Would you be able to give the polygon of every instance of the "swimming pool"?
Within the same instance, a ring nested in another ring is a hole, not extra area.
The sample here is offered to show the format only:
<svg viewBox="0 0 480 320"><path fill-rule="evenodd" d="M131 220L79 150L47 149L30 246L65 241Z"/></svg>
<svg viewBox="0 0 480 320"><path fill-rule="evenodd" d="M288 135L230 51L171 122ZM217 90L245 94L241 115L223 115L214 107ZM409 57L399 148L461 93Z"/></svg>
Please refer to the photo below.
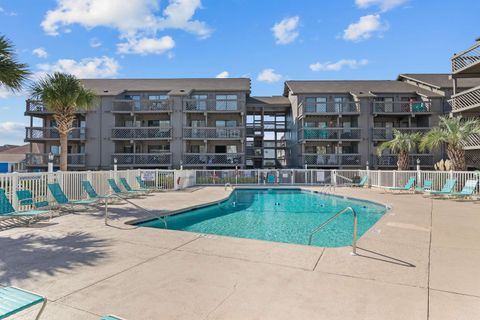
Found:
<svg viewBox="0 0 480 320"><path fill-rule="evenodd" d="M183 212L167 217L167 225L169 229L236 237L297 244L307 244L311 231L341 210L347 207L351 207L357 212L358 218L357 230L359 238L380 219L386 211L386 207L376 203L297 189L235 189L227 200L212 205ZM327 247L336 247L352 245L353 215L350 211L339 216L313 237L312 245ZM158 220L153 220L139 224L144 227L165 228L164 223Z"/></svg>

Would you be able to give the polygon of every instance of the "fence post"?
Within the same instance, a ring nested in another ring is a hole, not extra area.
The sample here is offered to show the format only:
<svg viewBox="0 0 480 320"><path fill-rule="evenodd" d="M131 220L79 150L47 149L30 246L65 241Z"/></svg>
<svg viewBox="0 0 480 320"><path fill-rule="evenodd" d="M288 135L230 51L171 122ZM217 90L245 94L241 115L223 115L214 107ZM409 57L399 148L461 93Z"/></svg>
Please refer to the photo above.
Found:
<svg viewBox="0 0 480 320"><path fill-rule="evenodd" d="M378 178L378 187L382 187L382 172L379 170L377 170Z"/></svg>
<svg viewBox="0 0 480 320"><path fill-rule="evenodd" d="M393 183L392 181L393 185L391 186L396 187L397 183L396 185L396 172L394 169L393 174Z"/></svg>
<svg viewBox="0 0 480 320"><path fill-rule="evenodd" d="M18 173L16 172L15 171L12 175L11 195L12 203L12 204L15 210L18 210L18 199L16 193L16 192L18 188Z"/></svg>
<svg viewBox="0 0 480 320"><path fill-rule="evenodd" d="M334 170L332 172L333 181L333 185L336 186L337 186L337 172L338 171Z"/></svg>
<svg viewBox="0 0 480 320"><path fill-rule="evenodd" d="M293 185L295 182L294 175L294 171L292 168L291 173L291 184Z"/></svg>

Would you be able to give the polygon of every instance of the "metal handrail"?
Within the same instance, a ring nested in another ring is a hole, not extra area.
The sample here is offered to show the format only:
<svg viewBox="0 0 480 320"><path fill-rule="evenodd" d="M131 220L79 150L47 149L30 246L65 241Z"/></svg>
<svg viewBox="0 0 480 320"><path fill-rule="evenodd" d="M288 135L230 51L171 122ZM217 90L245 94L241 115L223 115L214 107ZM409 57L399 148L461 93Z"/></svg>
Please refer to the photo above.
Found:
<svg viewBox="0 0 480 320"><path fill-rule="evenodd" d="M333 216L326 221L324 222L316 228L310 233L308 245L311 245L312 239L314 234L318 232L335 219L342 214L350 210L353 214L353 232L352 249L353 247L352 254L356 256L356 252L357 230L357 214L355 210L351 207L347 207L338 212Z"/></svg>
<svg viewBox="0 0 480 320"><path fill-rule="evenodd" d="M108 199L114 197L116 197L127 202L131 204L138 209L142 210L155 218L164 222L165 228L168 228L166 218L166 216L159 216L142 207L127 199L116 194L109 194L105 199L105 225L107 225L108 215Z"/></svg>

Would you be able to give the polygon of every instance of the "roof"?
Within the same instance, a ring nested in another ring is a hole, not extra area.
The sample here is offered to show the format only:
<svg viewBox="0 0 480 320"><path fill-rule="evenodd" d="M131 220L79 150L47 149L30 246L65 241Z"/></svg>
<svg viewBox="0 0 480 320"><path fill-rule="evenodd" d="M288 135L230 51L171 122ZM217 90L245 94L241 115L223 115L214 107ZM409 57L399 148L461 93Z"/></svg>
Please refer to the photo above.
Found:
<svg viewBox="0 0 480 320"><path fill-rule="evenodd" d="M250 92L250 79L246 78L181 78L177 79L80 79L85 87L92 90L97 96L114 96L126 91L166 91L172 94L177 94L182 95L186 92L194 90L199 91L245 91Z"/></svg>
<svg viewBox="0 0 480 320"><path fill-rule="evenodd" d="M380 93L409 93L414 94L418 93L430 97L440 97L443 95L426 90L405 82L394 80L308 80L296 81L286 81L285 84L284 95L288 95L288 90L291 90L295 94L324 93L351 93L360 96L373 96Z"/></svg>
<svg viewBox="0 0 480 320"><path fill-rule="evenodd" d="M247 104L251 104L282 105L290 105L290 101L287 97L283 96L252 96L247 98Z"/></svg>
<svg viewBox="0 0 480 320"><path fill-rule="evenodd" d="M397 79L400 80L403 78L411 79L429 85L439 88L453 88L453 82L449 74L444 73L432 74L425 73L421 74L415 73L408 73L404 74L400 74ZM472 88L480 85L480 78L458 78L457 81L457 86L460 88Z"/></svg>
<svg viewBox="0 0 480 320"><path fill-rule="evenodd" d="M7 150L0 151L0 162L15 163L21 162L21 161L25 160L25 155L30 152L30 144L24 144L26 145L12 147ZM40 151L39 145L35 144L32 144L32 147L33 153L39 153Z"/></svg>

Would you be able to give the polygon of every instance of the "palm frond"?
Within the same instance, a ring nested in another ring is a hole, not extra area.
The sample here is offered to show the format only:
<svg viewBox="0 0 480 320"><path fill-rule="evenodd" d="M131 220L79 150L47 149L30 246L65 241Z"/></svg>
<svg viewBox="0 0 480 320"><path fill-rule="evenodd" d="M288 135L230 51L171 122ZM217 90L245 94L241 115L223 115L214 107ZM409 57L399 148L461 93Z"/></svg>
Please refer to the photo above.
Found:
<svg viewBox="0 0 480 320"><path fill-rule="evenodd" d="M15 91L19 91L30 73L26 64L20 63L17 61L15 52L13 44L4 36L0 34L0 86L4 86L8 89Z"/></svg>

